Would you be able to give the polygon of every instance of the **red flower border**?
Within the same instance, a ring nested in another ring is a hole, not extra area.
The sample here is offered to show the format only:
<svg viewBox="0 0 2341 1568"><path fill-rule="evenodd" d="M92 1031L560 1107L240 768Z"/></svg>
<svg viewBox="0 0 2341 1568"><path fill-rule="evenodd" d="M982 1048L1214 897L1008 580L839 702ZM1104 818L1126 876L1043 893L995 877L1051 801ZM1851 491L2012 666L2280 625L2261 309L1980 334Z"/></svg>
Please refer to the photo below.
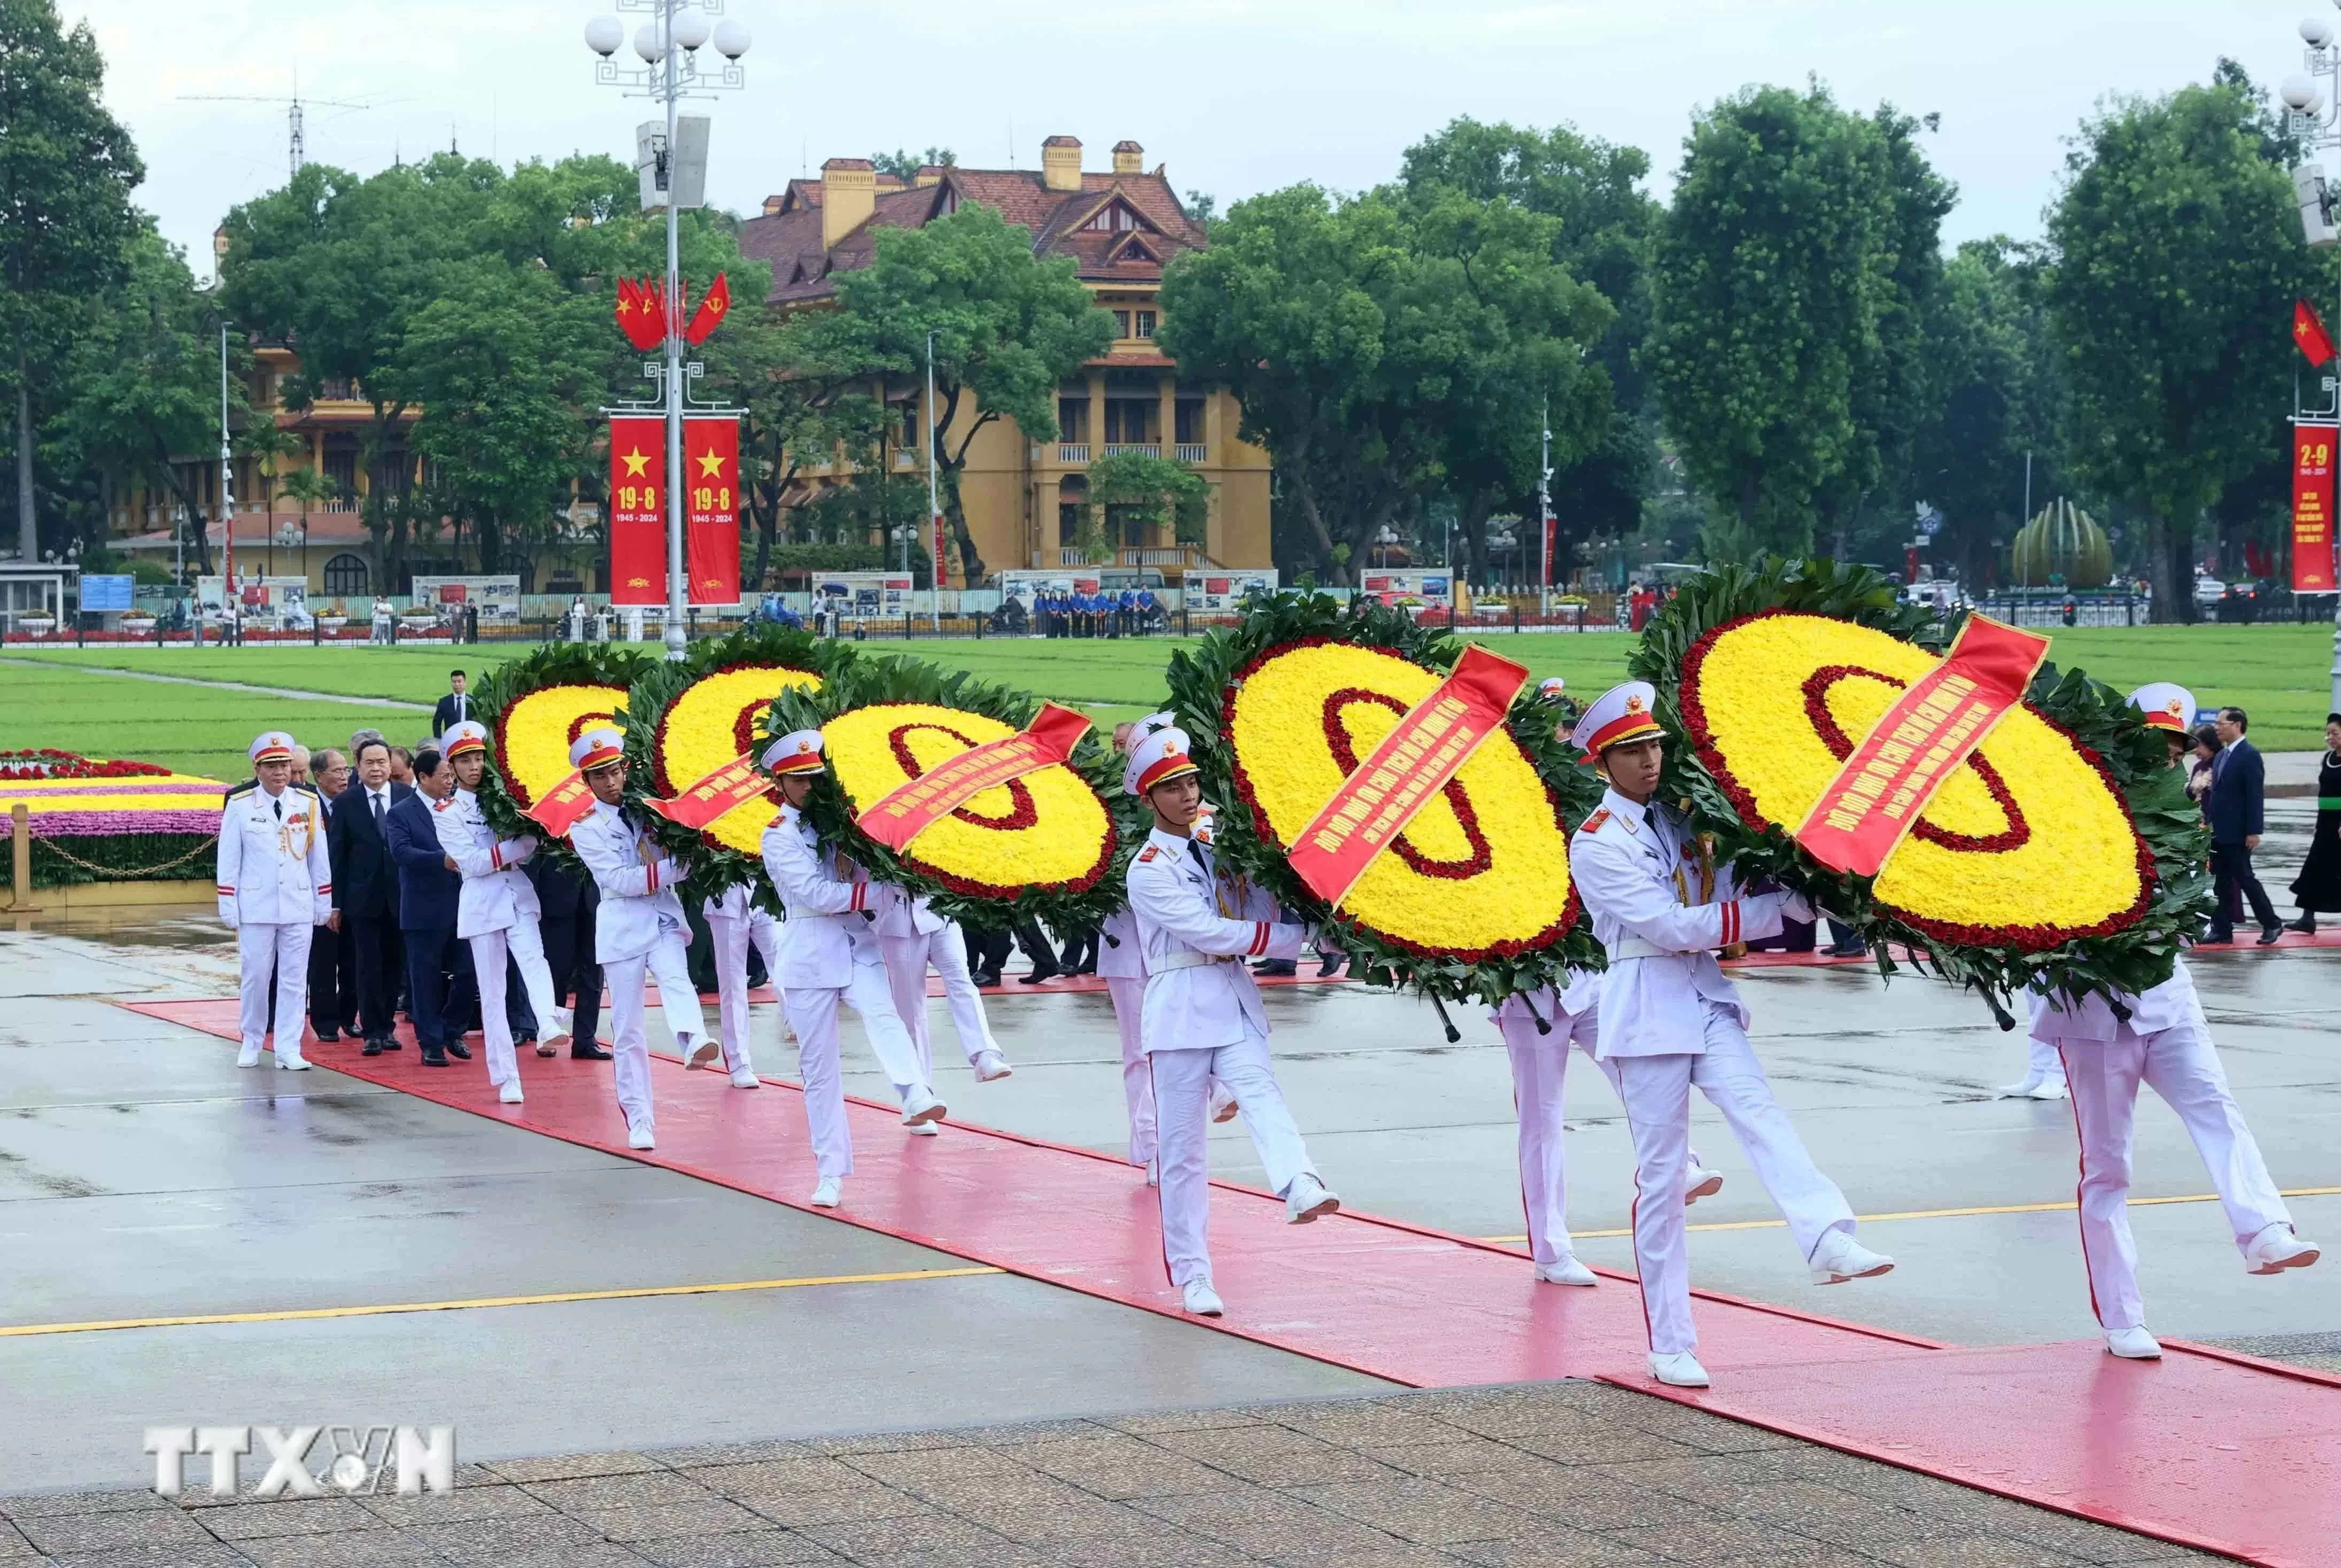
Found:
<svg viewBox="0 0 2341 1568"><path fill-rule="evenodd" d="M168 777L172 770L158 765L129 759L96 760L53 747L0 751L0 781L21 782Z"/></svg>
<svg viewBox="0 0 2341 1568"><path fill-rule="evenodd" d="M1881 899L1877 906L1906 927L1943 942L1967 947L2006 947L2026 953L2046 951L2077 939L2112 936L2138 923L2148 911L2158 879L2152 850L2138 830L2127 801L2103 757L2067 729L2027 701L2023 706L2067 740L2103 780L2131 833L2140 878L2139 895L2128 908L2087 927L2055 927L2040 925L1987 925L1944 921L1919 916ZM1699 636L1685 655L1677 696L1679 710L1697 756L1746 824L1778 829L1758 807L1751 794L1737 779L1715 744L1698 689L1705 657L1725 634L1761 619L1792 616L1837 619L1774 607L1730 619Z"/></svg>
<svg viewBox="0 0 2341 1568"><path fill-rule="evenodd" d="M1244 682L1270 660L1290 651L1319 646L1358 647L1390 655L1436 675L1439 673L1382 644L1352 642L1319 633L1260 650L1233 673L1223 697L1220 718L1233 787L1260 841L1283 854L1287 848L1273 831L1238 754L1235 740L1235 704ZM1418 943L1366 922L1345 911L1335 911L1340 921L1395 949L1420 958L1474 963L1495 958L1514 958L1556 945L1565 937L1582 913L1579 895L1573 874L1561 916L1527 939L1502 941L1474 948L1442 948ZM1544 789L1558 828L1566 839L1571 832L1557 793L1530 763L1530 770ZM1518 745L1507 729L1504 739Z"/></svg>

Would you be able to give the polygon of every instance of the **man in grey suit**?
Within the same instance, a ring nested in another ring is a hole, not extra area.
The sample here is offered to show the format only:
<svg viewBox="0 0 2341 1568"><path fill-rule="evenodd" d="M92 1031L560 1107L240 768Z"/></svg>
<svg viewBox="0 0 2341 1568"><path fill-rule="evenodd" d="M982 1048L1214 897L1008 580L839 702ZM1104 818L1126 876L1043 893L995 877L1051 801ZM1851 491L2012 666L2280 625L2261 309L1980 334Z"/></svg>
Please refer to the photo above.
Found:
<svg viewBox="0 0 2341 1568"><path fill-rule="evenodd" d="M2252 914L2263 928L2257 945L2272 945L2283 931L2271 900L2257 878L2250 858L2264 832L2265 775L2262 759L2246 737L2248 719L2242 709L2230 706L2220 709L2214 725L2222 748L2213 762L2213 782L2205 806L2212 838L2212 858L2216 899L2206 944L2225 944L2233 942L2232 922L2242 901L2248 899Z"/></svg>

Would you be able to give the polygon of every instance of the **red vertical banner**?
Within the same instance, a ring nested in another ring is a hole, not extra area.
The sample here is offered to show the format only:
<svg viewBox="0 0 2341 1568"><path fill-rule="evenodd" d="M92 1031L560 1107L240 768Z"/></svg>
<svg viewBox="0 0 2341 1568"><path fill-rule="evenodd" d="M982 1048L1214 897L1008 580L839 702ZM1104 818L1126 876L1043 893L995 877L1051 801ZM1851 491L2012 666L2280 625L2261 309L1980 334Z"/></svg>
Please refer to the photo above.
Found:
<svg viewBox="0 0 2341 1568"><path fill-rule="evenodd" d="M945 558L946 543L946 521L943 512L935 512L931 520L931 546L932 584L938 590L946 586L948 573Z"/></svg>
<svg viewBox="0 0 2341 1568"><path fill-rule="evenodd" d="M2333 518L2336 497L2335 451L2341 425L2295 422L2292 520L2292 586L2294 592L2330 592L2336 588Z"/></svg>
<svg viewBox="0 0 2341 1568"><path fill-rule="evenodd" d="M729 606L741 602L739 504L739 429L736 416L686 418L684 424L684 460L686 471L686 564L690 605Z"/></svg>
<svg viewBox="0 0 2341 1568"><path fill-rule="evenodd" d="M610 422L609 527L611 566L609 584L612 604L619 606L657 606L666 602L664 422L655 417L613 417Z"/></svg>

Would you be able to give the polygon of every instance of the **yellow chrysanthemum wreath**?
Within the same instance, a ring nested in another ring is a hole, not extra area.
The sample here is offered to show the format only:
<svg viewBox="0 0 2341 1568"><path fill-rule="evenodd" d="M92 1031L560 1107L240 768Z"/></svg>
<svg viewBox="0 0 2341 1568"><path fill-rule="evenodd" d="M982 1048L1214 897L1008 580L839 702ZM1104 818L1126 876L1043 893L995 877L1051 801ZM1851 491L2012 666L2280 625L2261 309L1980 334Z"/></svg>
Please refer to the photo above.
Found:
<svg viewBox="0 0 2341 1568"><path fill-rule="evenodd" d="M493 736L493 749L479 796L483 812L500 833L546 835L521 814L570 774L569 747L584 729L597 723L623 722L631 685L657 660L634 647L606 644L554 644L496 668L483 677L476 706Z"/></svg>

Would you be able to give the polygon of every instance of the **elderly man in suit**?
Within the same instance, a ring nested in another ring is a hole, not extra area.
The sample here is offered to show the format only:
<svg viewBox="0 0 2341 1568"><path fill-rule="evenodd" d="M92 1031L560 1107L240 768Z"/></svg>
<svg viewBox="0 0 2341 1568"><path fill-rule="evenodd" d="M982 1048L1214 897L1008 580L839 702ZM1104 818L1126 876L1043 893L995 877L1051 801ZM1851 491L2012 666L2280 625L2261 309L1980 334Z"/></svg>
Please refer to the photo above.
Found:
<svg viewBox="0 0 2341 1568"><path fill-rule="evenodd" d="M2248 899L2251 912L2263 929L2257 944L2272 945L2283 931L2269 898L2256 876L2251 858L2264 833L2265 774L2261 756L2246 739L2247 717L2242 709L2231 706L2220 709L2214 724L2221 749L2213 762L2213 780L2206 805L2212 839L2212 858L2216 900L2206 943L2226 944L2233 941L2232 922L2242 902Z"/></svg>
<svg viewBox="0 0 2341 1568"><path fill-rule="evenodd" d="M397 919L402 928L412 1018L423 1067L446 1067L449 1055L469 1059L461 1027L446 1016L448 976L463 947L455 938L463 877L439 843L431 807L453 791L453 773L436 749L425 748L414 756L415 788L390 806L384 835L398 875Z"/></svg>
<svg viewBox="0 0 2341 1568"><path fill-rule="evenodd" d="M334 885L334 912L329 922L354 959L357 1009L367 1057L399 1048L393 1009L403 958L399 913L399 869L386 838L391 809L415 791L391 779L387 742L369 738L362 740L355 753L355 781L334 799L329 815L328 850L340 872Z"/></svg>

